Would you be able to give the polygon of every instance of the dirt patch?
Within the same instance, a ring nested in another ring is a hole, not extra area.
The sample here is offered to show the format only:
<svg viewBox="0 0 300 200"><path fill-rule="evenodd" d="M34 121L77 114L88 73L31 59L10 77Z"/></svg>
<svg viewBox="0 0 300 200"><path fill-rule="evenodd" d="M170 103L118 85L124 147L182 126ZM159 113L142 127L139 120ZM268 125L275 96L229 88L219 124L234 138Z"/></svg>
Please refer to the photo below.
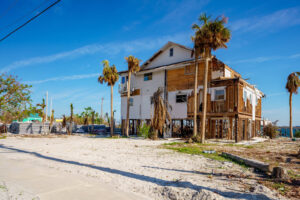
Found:
<svg viewBox="0 0 300 200"><path fill-rule="evenodd" d="M223 143L218 143L214 142L202 145L200 144L190 144L174 143L169 145L165 145L167 148L176 150L180 152L192 154L198 150L201 155L203 150L212 150L216 151L216 155L218 155L222 152L225 152L237 155L241 157L253 159L261 161L272 165L273 166L278 166L284 168L286 175L285 179L277 180L273 179L269 176L255 176L250 178L254 178L262 184L273 190L275 190L281 194L289 198L296 199L300 199L300 158L298 157L298 153L300 146L300 141L292 141L288 138L276 138L278 139L267 140L258 143L252 144L250 142L245 144ZM203 155L213 159L215 158L209 155ZM183 146L186 149L183 152ZM233 175L229 175L229 177L234 177ZM220 160L217 156L215 159ZM194 151L189 151L192 149Z"/></svg>

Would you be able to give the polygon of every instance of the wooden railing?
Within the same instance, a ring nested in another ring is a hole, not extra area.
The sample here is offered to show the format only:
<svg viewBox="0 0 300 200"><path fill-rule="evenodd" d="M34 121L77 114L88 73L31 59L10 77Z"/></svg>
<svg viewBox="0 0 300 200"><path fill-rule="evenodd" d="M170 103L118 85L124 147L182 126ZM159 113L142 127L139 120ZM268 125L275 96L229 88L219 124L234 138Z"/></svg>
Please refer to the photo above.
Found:
<svg viewBox="0 0 300 200"><path fill-rule="evenodd" d="M214 101L212 102L211 103L211 112L215 113L219 113L226 112L227 110L226 106L225 101Z"/></svg>

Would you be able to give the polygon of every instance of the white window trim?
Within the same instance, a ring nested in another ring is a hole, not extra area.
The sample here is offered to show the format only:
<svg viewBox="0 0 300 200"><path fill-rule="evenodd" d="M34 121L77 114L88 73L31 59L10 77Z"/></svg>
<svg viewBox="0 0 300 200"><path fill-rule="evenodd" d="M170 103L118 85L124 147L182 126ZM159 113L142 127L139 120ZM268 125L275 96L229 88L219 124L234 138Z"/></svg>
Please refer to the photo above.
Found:
<svg viewBox="0 0 300 200"><path fill-rule="evenodd" d="M175 103L178 104L187 103L188 99L188 95L185 93L176 93L175 95ZM185 95L186 97L186 101L184 102L178 102L176 101L177 99L177 95Z"/></svg>
<svg viewBox="0 0 300 200"><path fill-rule="evenodd" d="M130 97L129 102L129 106L133 106L134 102L134 98ZM131 100L132 100L132 101L131 102Z"/></svg>
<svg viewBox="0 0 300 200"><path fill-rule="evenodd" d="M211 95L211 101L225 101L226 99L226 86L223 86L219 87L209 88L209 92ZM222 100L216 100L215 97L215 90L224 90L224 99Z"/></svg>

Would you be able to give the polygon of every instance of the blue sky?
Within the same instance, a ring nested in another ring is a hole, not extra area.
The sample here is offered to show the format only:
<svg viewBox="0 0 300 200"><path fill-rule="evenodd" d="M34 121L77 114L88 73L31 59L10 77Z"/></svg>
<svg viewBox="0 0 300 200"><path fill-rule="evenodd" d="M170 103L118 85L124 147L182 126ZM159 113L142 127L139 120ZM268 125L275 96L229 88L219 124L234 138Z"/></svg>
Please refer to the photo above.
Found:
<svg viewBox="0 0 300 200"><path fill-rule="evenodd" d="M106 1L62 0L60 3L8 38L0 43L0 71L16 75L24 82L32 84L32 98L34 103L40 102L47 90L53 99L53 107L58 118L64 113L69 114L69 106L72 101L75 113L80 113L84 107L91 106L99 112L101 99L104 96L104 112L109 112L110 90L107 86L97 83L97 76L102 70L101 61L107 59L121 71L127 68L124 57L132 54L144 61L168 41L176 42L192 47L190 37L193 33L191 29L192 24L196 22L200 13L205 12L214 17L224 14L229 18L228 26L232 31L232 38L228 45L228 49L223 49L213 52L218 58L240 73L252 83L265 93L267 97L263 101L263 116L272 120L279 120L279 125L287 125L289 120L288 103L288 94L285 89L285 84L288 74L294 71L300 71L300 4L299 0L279 1L253 1L215 1L211 0L159 1L142 0L118 1ZM26 19L48 5L55 0L30 0L22 1L10 0L0 2L0 36L2 37ZM300 125L300 95L294 95L293 102L294 125ZM114 106L117 111L116 116L120 119L120 99L117 86L114 88ZM35 7L40 7L36 11L31 12Z"/></svg>

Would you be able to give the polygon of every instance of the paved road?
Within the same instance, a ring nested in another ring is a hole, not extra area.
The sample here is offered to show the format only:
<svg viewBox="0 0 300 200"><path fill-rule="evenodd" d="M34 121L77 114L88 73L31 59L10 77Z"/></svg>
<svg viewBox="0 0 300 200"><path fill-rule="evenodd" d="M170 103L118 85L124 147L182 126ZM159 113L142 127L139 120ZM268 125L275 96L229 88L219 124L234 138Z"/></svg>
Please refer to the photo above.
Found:
<svg viewBox="0 0 300 200"><path fill-rule="evenodd" d="M84 176L71 174L46 167L37 165L25 160L20 161L8 158L10 153L17 153L4 150L1 150L0 155L0 185L6 182L17 186L22 189L25 193L30 193L36 196L43 200L81 200L92 200L96 199L105 200L136 200L144 199L133 194L117 191L113 188L99 182L93 178L89 178ZM22 191L18 191L19 195L17 194L13 195L20 197L16 199L26 199L29 197L22 196ZM1 200L3 196L0 195ZM8 196L7 199L11 199Z"/></svg>

